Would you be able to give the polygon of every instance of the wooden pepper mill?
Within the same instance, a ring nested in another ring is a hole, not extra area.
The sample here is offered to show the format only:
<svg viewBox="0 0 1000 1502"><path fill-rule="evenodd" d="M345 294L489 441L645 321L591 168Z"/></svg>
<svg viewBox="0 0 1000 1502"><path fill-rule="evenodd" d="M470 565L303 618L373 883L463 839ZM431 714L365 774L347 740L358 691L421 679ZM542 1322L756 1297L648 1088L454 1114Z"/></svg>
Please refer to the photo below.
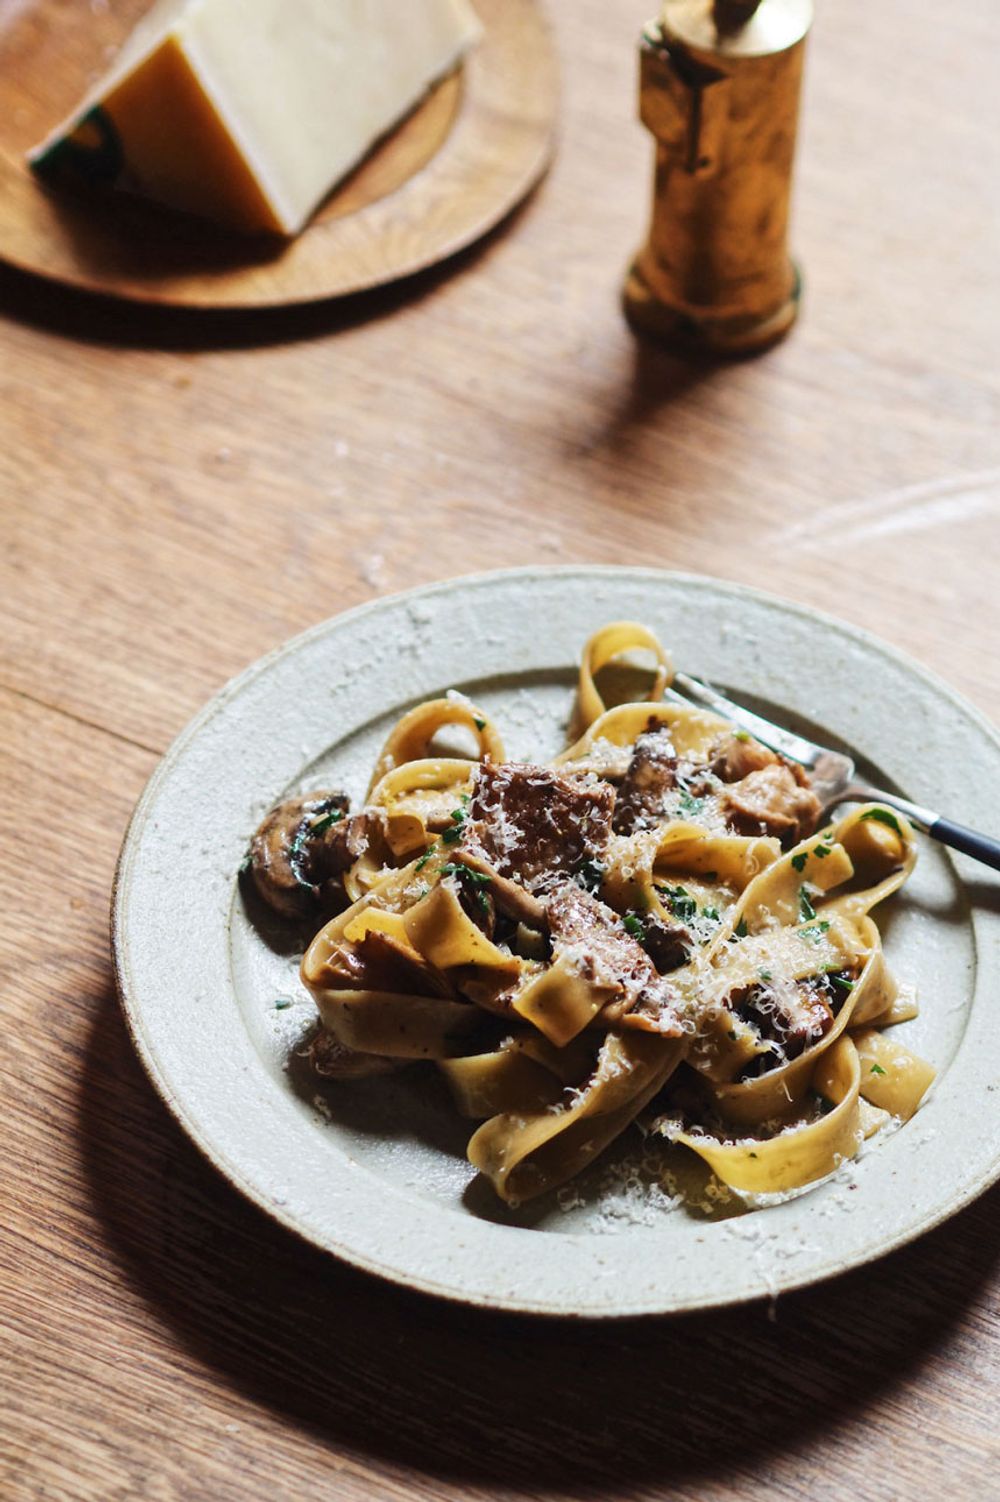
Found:
<svg viewBox="0 0 1000 1502"><path fill-rule="evenodd" d="M648 240L631 267L624 290L625 313L633 327L683 349L733 356L759 351L783 337L797 316L800 280L787 248L788 214L805 41L812 19L812 0L665 0L660 19L648 25L641 38L640 115L656 139L656 167L652 221Z"/></svg>

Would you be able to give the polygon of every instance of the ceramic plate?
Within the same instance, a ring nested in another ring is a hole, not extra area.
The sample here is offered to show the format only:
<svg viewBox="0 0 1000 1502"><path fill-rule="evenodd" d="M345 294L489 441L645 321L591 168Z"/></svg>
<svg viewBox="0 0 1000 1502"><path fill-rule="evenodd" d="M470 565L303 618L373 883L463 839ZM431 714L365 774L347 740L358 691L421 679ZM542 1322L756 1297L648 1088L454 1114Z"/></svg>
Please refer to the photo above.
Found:
<svg viewBox="0 0 1000 1502"><path fill-rule="evenodd" d="M556 72L551 34L535 0L472 0L483 24L483 36L460 68L434 88L405 121L381 140L352 174L338 185L300 235L291 240L235 236L193 217L170 213L135 197L45 190L26 165L25 154L66 117L116 53L150 0L97 0L68 7L62 0L0 0L0 75L4 83L4 108L0 115L0 257L11 265L78 288L147 303L210 308L272 307L345 295L402 278L452 255L495 228L540 178L550 155L557 102Z"/></svg>
<svg viewBox="0 0 1000 1502"><path fill-rule="evenodd" d="M581 644L600 623L627 616L650 624L685 667L745 696L772 716L848 748L875 782L987 830L1000 830L1000 737L950 689L869 635L807 609L730 584L646 569L525 569L459 580L373 603L319 626L255 665L221 692L174 744L141 799L123 847L115 901L115 955L123 1005L144 1065L173 1113L218 1169L267 1213L331 1253L402 1284L483 1306L556 1315L624 1316L722 1305L798 1287L881 1255L951 1215L1000 1175L1000 1031L995 1024L1000 936L1000 878L923 840L914 878L879 918L893 971L919 988L921 1016L901 1029L902 1040L936 1064L938 1080L916 1117L818 1187L764 1208L714 1200L711 1185L690 1171L682 1203L663 1191L636 1131L627 1135L572 1188L514 1212L501 1206L464 1160L468 1126L455 1116L432 1071L321 1088L298 1053L316 1015L296 976L304 938L262 927L245 908L236 877L249 837L268 806L291 791L332 782L360 796L383 737L403 709L454 687L491 711L514 758L548 758L563 746ZM674 1146L670 1168L683 1180L685 1151Z"/></svg>

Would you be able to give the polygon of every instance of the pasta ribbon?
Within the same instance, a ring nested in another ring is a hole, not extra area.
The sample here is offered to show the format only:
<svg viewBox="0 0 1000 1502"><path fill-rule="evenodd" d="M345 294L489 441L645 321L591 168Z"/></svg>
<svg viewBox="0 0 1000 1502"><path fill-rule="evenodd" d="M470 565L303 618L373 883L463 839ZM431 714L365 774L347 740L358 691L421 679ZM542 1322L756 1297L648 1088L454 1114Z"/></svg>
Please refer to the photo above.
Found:
<svg viewBox="0 0 1000 1502"><path fill-rule="evenodd" d="M452 886L439 882L428 894L406 912L403 921L409 940L420 953L442 970L460 966L495 969L514 979L520 972L520 964L514 956L501 950L489 940L464 911Z"/></svg>
<svg viewBox="0 0 1000 1502"><path fill-rule="evenodd" d="M560 767L588 761L603 745L615 748L631 748L640 735L651 728L660 728L669 732L673 745L679 754L706 756L720 735L729 730L726 722L710 712L670 703L628 703L603 711L576 742L554 759L553 765Z"/></svg>
<svg viewBox="0 0 1000 1502"><path fill-rule="evenodd" d="M566 1045L594 1020L615 994L614 989L582 974L578 966L565 955L560 955L541 974L533 975L513 1000L513 1008L522 1018L531 1023L552 1043L559 1047Z"/></svg>
<svg viewBox="0 0 1000 1502"><path fill-rule="evenodd" d="M777 1135L764 1139L753 1138L726 1142L706 1134L679 1130L665 1134L691 1148L708 1163L719 1179L732 1187L755 1193L785 1192L826 1176L855 1155L863 1138L859 1100L860 1066L857 1050L850 1038L840 1038L824 1055L816 1076L816 1090L828 1109L816 1120L791 1123Z"/></svg>
<svg viewBox="0 0 1000 1502"><path fill-rule="evenodd" d="M503 742L488 716L462 696L453 696L425 702L406 713L392 729L376 762L368 790L368 798L386 774L406 763L428 759L434 739L447 727L458 727L470 733L478 744L479 758L501 763L505 758Z"/></svg>
<svg viewBox="0 0 1000 1502"><path fill-rule="evenodd" d="M384 775L372 789L368 799L369 806L383 809L386 817L386 839L394 855L400 859L412 858L413 852L424 852L432 839L432 832L447 827L453 810L469 794L477 763L457 758L425 758L405 763Z"/></svg>
<svg viewBox="0 0 1000 1502"><path fill-rule="evenodd" d="M854 1036L861 1065L862 1093L871 1103L903 1121L911 1118L933 1081L935 1072L932 1066L883 1033L873 1028L858 1029Z"/></svg>
<svg viewBox="0 0 1000 1502"><path fill-rule="evenodd" d="M543 1038L527 1033L506 1040L494 1051L442 1061L439 1067L449 1085L458 1110L464 1116L479 1120L505 1113L524 1115L554 1106L563 1094L566 1086L578 1083L593 1066L593 1050L585 1043L569 1048L552 1048Z"/></svg>
<svg viewBox="0 0 1000 1502"><path fill-rule="evenodd" d="M483 1013L473 1004L434 997L388 992L323 989L317 988L313 992L323 1024L343 1044L354 1051L399 1058L445 1059L461 1051L471 1036L483 1030Z"/></svg>
<svg viewBox="0 0 1000 1502"><path fill-rule="evenodd" d="M646 626L633 622L616 622L603 627L590 638L584 648L578 691L578 711L584 726L589 726L603 714L607 707L595 683L595 678L603 667L630 652L641 650L651 653L657 662L657 669L647 697L652 701L660 699L673 678L673 665L658 638Z"/></svg>
<svg viewBox="0 0 1000 1502"><path fill-rule="evenodd" d="M614 622L587 641L579 674L578 707L583 733L549 764L506 763L503 742L489 718L459 694L436 699L404 713L384 742L360 819L343 821L344 795L329 795L331 812L302 824L301 801L286 816L297 841L316 840L308 859L296 843L282 879L293 887L300 868L319 891L322 871L335 870L348 904L319 928L302 961L302 978L316 1002L321 1024L358 1074L383 1072L387 1061L432 1061L463 1117L480 1123L468 1144L468 1158L509 1204L552 1190L581 1171L645 1112L654 1132L697 1153L723 1182L748 1193L784 1192L825 1177L890 1120L908 1121L933 1081L934 1070L883 1030L916 1014L914 995L891 976L872 911L903 885L916 862L916 838L903 817L875 802L852 808L826 825L805 774L711 713L661 699L673 675L671 659L651 630L634 622ZM607 706L598 683L605 668L635 652L651 653L657 666L647 699ZM469 755L442 751L447 732L469 743ZM270 856L281 824L269 819Z"/></svg>
<svg viewBox="0 0 1000 1502"><path fill-rule="evenodd" d="M567 1104L535 1113L497 1115L484 1123L469 1141L468 1160L489 1178L499 1196L513 1205L570 1179L604 1150L638 1114L671 1075L683 1056L684 1045L641 1034L606 1034L592 1075Z"/></svg>

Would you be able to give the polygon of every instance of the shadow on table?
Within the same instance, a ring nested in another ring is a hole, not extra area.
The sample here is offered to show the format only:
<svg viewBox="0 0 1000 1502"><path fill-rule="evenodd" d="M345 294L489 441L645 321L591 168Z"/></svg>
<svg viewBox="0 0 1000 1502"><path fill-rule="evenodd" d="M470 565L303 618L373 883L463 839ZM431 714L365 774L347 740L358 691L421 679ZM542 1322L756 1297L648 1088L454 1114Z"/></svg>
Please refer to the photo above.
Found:
<svg viewBox="0 0 1000 1502"><path fill-rule="evenodd" d="M261 347L333 335L382 318L433 295L444 283L479 261L529 210L538 189L529 193L497 226L466 248L423 270L367 291L312 302L274 307L228 308L189 308L128 300L75 288L0 263L0 314L47 332L101 346L190 352ZM247 253L253 261L255 241Z"/></svg>
<svg viewBox="0 0 1000 1502"><path fill-rule="evenodd" d="M690 509L691 496L711 482L712 471L717 471L720 455L712 446L696 440L671 446L667 468L656 446L659 433L675 432L699 394L732 378L725 362L677 353L626 331L625 361L611 362L604 378L604 389L595 391L586 407L576 406L559 429L566 461L572 463L591 457L613 465L620 459L633 468L650 465L648 490L622 491L617 503L631 510L655 506L658 515L675 505L680 518Z"/></svg>
<svg viewBox="0 0 1000 1502"><path fill-rule="evenodd" d="M782 1297L772 1319L763 1305L667 1320L611 1324L558 1322L493 1315L412 1295L335 1262L264 1218L203 1161L153 1095L133 1052L110 990L94 1022L80 1104L83 1143L93 1198L125 1277L180 1342L249 1398L282 1414L316 1440L387 1468L410 1467L450 1487L585 1499L649 1479L663 1483L757 1469L772 1454L798 1449L823 1432L860 1417L882 1390L913 1381L993 1269L1000 1251L1000 1193L996 1189L948 1224L888 1258L814 1289Z"/></svg>
<svg viewBox="0 0 1000 1502"><path fill-rule="evenodd" d="M706 356L677 354L644 337L636 336L631 364L630 380L609 390L605 410L603 439L611 449L629 442L632 431L642 429L650 422L663 416L669 408L703 386L725 379L726 363Z"/></svg>

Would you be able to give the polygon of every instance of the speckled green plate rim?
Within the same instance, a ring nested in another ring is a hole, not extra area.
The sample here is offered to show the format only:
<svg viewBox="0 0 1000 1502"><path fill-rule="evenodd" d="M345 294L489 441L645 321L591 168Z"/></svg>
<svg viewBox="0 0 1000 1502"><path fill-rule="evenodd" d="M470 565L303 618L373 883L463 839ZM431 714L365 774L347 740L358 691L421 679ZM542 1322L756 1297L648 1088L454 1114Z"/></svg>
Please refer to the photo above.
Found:
<svg viewBox="0 0 1000 1502"><path fill-rule="evenodd" d="M605 620L636 617L660 632L681 664L836 729L916 800L995 833L1000 827L1000 736L987 720L943 682L867 632L797 603L712 578L642 568L526 567L450 580L370 603L316 626L258 661L222 689L171 745L139 800L123 842L112 901L113 954L121 1004L137 1051L159 1095L191 1139L230 1182L275 1220L343 1260L406 1287L484 1308L563 1317L631 1317L722 1307L802 1287L877 1258L946 1220L1000 1178L1000 1036L994 1014L1000 955L1000 881L962 856L946 863L951 880L974 895L965 918L927 914L941 960L972 954L952 1055L917 1117L864 1156L852 1173L849 1214L837 1181L730 1223L665 1222L608 1235L543 1233L477 1219L384 1179L337 1149L322 1121L308 1119L273 1082L247 1037L232 990L228 933L237 869L258 808L280 794L349 725L474 676L566 671L590 631ZM926 859L944 871L946 858L928 845Z"/></svg>

